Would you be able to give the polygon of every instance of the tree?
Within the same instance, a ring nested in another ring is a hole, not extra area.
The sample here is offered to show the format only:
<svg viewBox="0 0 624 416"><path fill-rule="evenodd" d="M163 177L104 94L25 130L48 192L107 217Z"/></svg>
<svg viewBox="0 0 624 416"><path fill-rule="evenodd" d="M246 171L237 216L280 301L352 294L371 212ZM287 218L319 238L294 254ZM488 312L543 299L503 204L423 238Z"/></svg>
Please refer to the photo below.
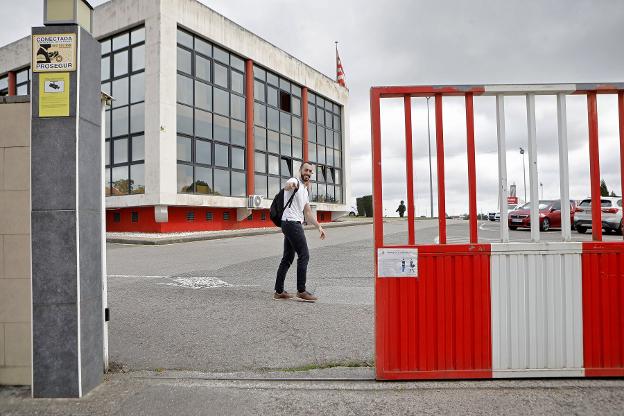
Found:
<svg viewBox="0 0 624 416"><path fill-rule="evenodd" d="M613 190L611 191L609 196L612 197L616 197L616 195Z"/></svg>
<svg viewBox="0 0 624 416"><path fill-rule="evenodd" d="M607 187L606 183L604 179L601 179L600 186L600 190L601 196L609 196L609 191Z"/></svg>

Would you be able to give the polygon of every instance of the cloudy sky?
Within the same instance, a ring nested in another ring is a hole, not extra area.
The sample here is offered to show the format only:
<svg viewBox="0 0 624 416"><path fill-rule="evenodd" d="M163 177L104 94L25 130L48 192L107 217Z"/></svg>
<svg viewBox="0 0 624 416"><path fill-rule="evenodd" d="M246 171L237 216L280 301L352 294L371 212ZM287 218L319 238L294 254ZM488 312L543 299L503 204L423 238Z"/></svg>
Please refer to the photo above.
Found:
<svg viewBox="0 0 624 416"><path fill-rule="evenodd" d="M205 4L331 77L335 76L334 41L339 41L339 49L350 93L351 148L353 197L371 193L369 87L376 85L402 85L624 81L624 54L621 46L624 33L624 1L618 0L446 0L430 1L394 0L380 1L344 0L340 1L318 0L308 2L280 0L201 0ZM450 98L444 102L444 120L447 210L451 215L467 212L467 180L465 156L465 113L462 99ZM475 102L478 190L478 210L484 212L497 208L497 177L495 102L493 97L476 97ZM405 195L404 134L402 100L385 102L382 109L384 200L389 215ZM545 96L536 98L539 181L543 184L540 193L546 199L559 197L559 187L555 97ZM577 96L567 98L571 197L579 200L589 194L586 99ZM601 177L620 195L617 101L613 96L600 96L598 101L601 166ZM415 192L418 215L429 215L429 175L427 145L427 109L425 99L413 99L413 120ZM527 146L525 100L520 97L506 99L508 181L518 185L518 195L524 199L522 161L518 148ZM42 24L42 0L21 0L4 6L3 10L13 18L4 20L0 30L0 46L27 35L29 26ZM436 208L435 144L432 143L434 212ZM431 138L435 137L433 104L431 110ZM93 0L92 5L99 5L105 1Z"/></svg>

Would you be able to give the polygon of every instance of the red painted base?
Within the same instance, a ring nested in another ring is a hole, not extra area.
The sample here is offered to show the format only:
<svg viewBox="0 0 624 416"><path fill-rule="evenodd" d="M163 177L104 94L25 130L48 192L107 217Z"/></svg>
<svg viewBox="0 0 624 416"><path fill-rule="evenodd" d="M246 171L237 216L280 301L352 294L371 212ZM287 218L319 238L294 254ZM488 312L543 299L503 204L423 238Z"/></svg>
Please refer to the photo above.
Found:
<svg viewBox="0 0 624 416"><path fill-rule="evenodd" d="M268 210L254 210L249 218L237 222L236 209L224 208L172 206L168 207L168 222L162 223L156 222L153 205L144 207L136 207L113 209L108 209L106 213L106 228L108 232L131 232L164 233L198 231L211 231L252 228L275 227L270 219ZM322 222L331 222L331 212L317 212L317 221Z"/></svg>
<svg viewBox="0 0 624 416"><path fill-rule="evenodd" d="M492 379L492 370L484 369L482 370L463 370L423 371L390 371L386 372L378 371L376 374L376 380L382 381L399 380L442 380L465 379Z"/></svg>

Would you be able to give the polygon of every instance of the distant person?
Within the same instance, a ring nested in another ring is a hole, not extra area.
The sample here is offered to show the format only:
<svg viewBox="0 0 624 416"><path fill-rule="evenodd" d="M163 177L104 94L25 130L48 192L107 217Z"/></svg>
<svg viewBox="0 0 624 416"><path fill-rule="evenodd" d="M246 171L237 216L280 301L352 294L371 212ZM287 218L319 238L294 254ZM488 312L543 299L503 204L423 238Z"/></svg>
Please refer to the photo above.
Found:
<svg viewBox="0 0 624 416"><path fill-rule="evenodd" d="M406 207L403 200L401 200L399 205L396 211L394 212L398 212L400 217L404 217L404 214L406 210Z"/></svg>
<svg viewBox="0 0 624 416"><path fill-rule="evenodd" d="M298 189L290 206L286 205L281 220L281 228L284 235L284 244L283 255L277 273L275 287L274 299L290 299L294 297L283 289L287 272L293 261L296 252L298 257L297 262L297 297L299 301L315 302L318 298L306 291L306 277L309 254L303 226L304 216L308 224L312 224L319 230L321 240L326 238L324 230L313 214L309 204L309 193L310 181L313 171L313 167L308 161L301 165L298 178L293 177L288 180L284 188L284 203L286 204L297 188Z"/></svg>

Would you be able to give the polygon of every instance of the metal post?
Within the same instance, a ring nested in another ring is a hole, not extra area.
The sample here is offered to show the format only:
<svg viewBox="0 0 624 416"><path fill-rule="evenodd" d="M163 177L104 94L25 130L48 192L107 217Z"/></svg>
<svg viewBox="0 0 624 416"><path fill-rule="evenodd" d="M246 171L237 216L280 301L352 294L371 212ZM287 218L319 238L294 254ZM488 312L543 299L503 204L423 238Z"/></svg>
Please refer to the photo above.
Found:
<svg viewBox="0 0 624 416"><path fill-rule="evenodd" d="M531 205L530 206L531 240L534 242L539 242L540 238L539 200L538 189L537 155L536 140L535 102L535 94L527 94L526 98L527 114L528 142L529 164L529 185Z"/></svg>
<svg viewBox="0 0 624 416"><path fill-rule="evenodd" d="M467 148L468 170L469 207L469 216L470 242L474 244L478 243L477 224L476 189L476 168L475 155L474 132L474 119L473 96L472 92L465 95L466 118L467 134Z"/></svg>
<svg viewBox="0 0 624 416"><path fill-rule="evenodd" d="M525 155L525 151L521 146L520 149L520 153L522 156L523 172L523 176L524 196L524 200L525 204L527 202L526 191L526 177L525 162L525 158L524 153Z"/></svg>
<svg viewBox="0 0 624 416"><path fill-rule="evenodd" d="M621 185L621 196L624 197L624 91L618 91L618 102L619 124L620 152L620 163ZM623 237L624 239L624 232L622 232Z"/></svg>
<svg viewBox="0 0 624 416"><path fill-rule="evenodd" d="M383 210L382 187L381 150L380 104L380 94L373 89L371 92L371 101L370 105L371 113L371 144L373 168L372 176L373 182L373 200L374 208L373 213L374 239L375 247L380 247L384 245L383 234ZM376 259L377 253L374 254Z"/></svg>
<svg viewBox="0 0 624 416"><path fill-rule="evenodd" d="M434 215L433 212L433 205L432 182L432 171L431 152L431 148L430 125L430 114L429 101L431 97L426 97L427 107L427 123L428 145L428 150L429 168L430 202L430 216L432 219Z"/></svg>
<svg viewBox="0 0 624 416"><path fill-rule="evenodd" d="M500 212L500 234L501 242L509 242L509 236L507 206L506 202L508 193L507 184L506 153L505 128L504 96L501 94L496 94L496 101L497 133L498 156L499 191L498 189Z"/></svg>
<svg viewBox="0 0 624 416"><path fill-rule="evenodd" d="M568 148L567 133L566 100L566 95L560 92L557 96L557 110L558 132L559 161L560 175L561 218L562 237L564 241L571 241L571 230L569 186Z"/></svg>
<svg viewBox="0 0 624 416"><path fill-rule="evenodd" d="M437 168L438 188L438 212L439 234L439 244L446 244L446 221L445 198L445 183L444 160L443 126L443 119L442 94L435 94L435 101L436 133Z"/></svg>
<svg viewBox="0 0 624 416"><path fill-rule="evenodd" d="M601 203L600 182L599 152L598 133L597 103L596 92L589 92L587 96L589 139L590 173L591 191L592 233L593 241L602 241Z"/></svg>
<svg viewBox="0 0 624 416"><path fill-rule="evenodd" d="M412 132L411 115L411 96L405 96L404 99L405 127L406 151L406 169L407 191L408 244L415 245L414 218L413 170Z"/></svg>

